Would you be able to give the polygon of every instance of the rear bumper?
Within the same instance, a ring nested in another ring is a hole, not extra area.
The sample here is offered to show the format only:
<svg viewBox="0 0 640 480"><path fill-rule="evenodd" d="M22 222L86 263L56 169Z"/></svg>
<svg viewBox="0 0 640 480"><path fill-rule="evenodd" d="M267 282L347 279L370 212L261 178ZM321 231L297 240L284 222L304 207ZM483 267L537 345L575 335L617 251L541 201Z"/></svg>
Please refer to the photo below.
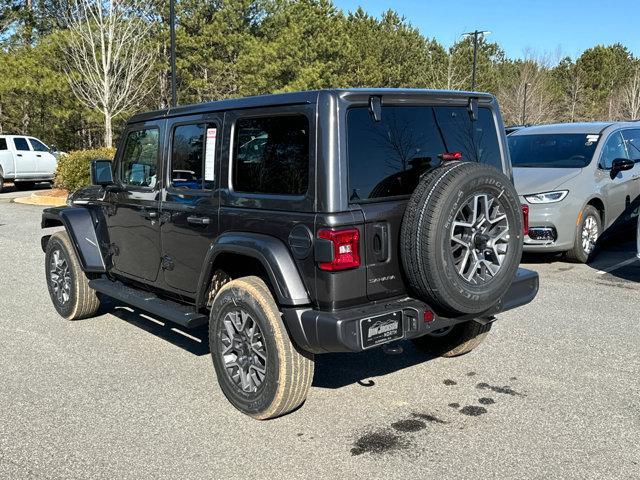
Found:
<svg viewBox="0 0 640 480"><path fill-rule="evenodd" d="M495 320L494 315L530 303L538 292L538 273L520 268L509 290L499 302L490 309L480 314L450 318L437 316L430 322L424 322L424 312L431 309L427 304L419 300L408 297L399 298L367 304L359 307L334 311L323 311L306 308L283 308L284 319L295 343L304 350L314 353L339 352L356 352L364 350L361 332L361 320L398 311L402 311L402 321L403 339L417 338L436 330L471 320L483 323L489 323Z"/></svg>

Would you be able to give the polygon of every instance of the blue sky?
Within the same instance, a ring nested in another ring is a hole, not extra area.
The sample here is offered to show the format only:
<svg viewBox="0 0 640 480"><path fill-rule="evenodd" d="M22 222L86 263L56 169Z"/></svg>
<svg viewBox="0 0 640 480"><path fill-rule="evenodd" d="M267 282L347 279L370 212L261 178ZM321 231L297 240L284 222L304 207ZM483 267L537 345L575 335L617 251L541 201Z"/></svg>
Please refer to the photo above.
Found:
<svg viewBox="0 0 640 480"><path fill-rule="evenodd" d="M515 0L511 1L497 0L402 0L393 2L377 0L334 0L335 5L344 10L354 10L360 5L370 14L378 16L384 11L391 8L403 15L426 36L435 38L446 46L451 45L461 33L478 29L492 31L488 39L499 43L510 58L522 57L527 47L538 54L549 54L554 61L559 48L563 56L577 57L584 50L597 44L623 43L635 56L640 56L640 0Z"/></svg>

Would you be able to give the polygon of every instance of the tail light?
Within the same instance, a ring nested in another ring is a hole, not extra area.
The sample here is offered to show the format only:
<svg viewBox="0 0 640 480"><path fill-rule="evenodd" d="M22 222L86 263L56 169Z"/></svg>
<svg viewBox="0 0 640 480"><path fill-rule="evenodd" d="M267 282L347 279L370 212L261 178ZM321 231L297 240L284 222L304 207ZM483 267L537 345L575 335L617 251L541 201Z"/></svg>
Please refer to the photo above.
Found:
<svg viewBox="0 0 640 480"><path fill-rule="evenodd" d="M523 231L524 235L528 235L529 231L529 209L528 205L522 205L523 223Z"/></svg>
<svg viewBox="0 0 640 480"><path fill-rule="evenodd" d="M462 157L462 153L458 151L454 152L448 152L442 153L438 156L444 161L449 161L460 160Z"/></svg>
<svg viewBox="0 0 640 480"><path fill-rule="evenodd" d="M330 230L326 229L318 231L318 238L330 241L332 245L332 260L319 263L320 269L328 271L336 271L350 269L359 267L361 263L359 252L359 231L353 227L349 229L335 230Z"/></svg>

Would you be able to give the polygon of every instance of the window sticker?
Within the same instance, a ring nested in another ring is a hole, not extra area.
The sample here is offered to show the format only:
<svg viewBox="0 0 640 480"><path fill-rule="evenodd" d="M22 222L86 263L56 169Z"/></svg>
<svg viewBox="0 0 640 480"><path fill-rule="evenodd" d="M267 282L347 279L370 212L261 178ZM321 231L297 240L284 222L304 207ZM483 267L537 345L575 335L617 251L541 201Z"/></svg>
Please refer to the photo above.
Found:
<svg viewBox="0 0 640 480"><path fill-rule="evenodd" d="M597 142L600 136L598 135L600 134L587 134L586 139L586 146L589 146Z"/></svg>
<svg viewBox="0 0 640 480"><path fill-rule="evenodd" d="M205 167L204 171L205 181L215 181L215 153L217 133L217 128L207 128L206 133L205 161Z"/></svg>

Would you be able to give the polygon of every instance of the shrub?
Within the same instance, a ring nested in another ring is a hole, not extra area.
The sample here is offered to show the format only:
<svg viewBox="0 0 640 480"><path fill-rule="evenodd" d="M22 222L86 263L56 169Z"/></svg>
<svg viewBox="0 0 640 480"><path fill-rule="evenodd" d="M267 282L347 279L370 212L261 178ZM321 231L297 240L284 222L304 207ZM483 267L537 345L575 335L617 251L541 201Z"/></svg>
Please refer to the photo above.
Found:
<svg viewBox="0 0 640 480"><path fill-rule="evenodd" d="M90 164L93 159L106 159L113 160L115 153L115 148L99 148L97 149L73 151L66 155L59 157L57 168L55 175L55 186L59 188L63 188L72 192L80 188L90 185Z"/></svg>

